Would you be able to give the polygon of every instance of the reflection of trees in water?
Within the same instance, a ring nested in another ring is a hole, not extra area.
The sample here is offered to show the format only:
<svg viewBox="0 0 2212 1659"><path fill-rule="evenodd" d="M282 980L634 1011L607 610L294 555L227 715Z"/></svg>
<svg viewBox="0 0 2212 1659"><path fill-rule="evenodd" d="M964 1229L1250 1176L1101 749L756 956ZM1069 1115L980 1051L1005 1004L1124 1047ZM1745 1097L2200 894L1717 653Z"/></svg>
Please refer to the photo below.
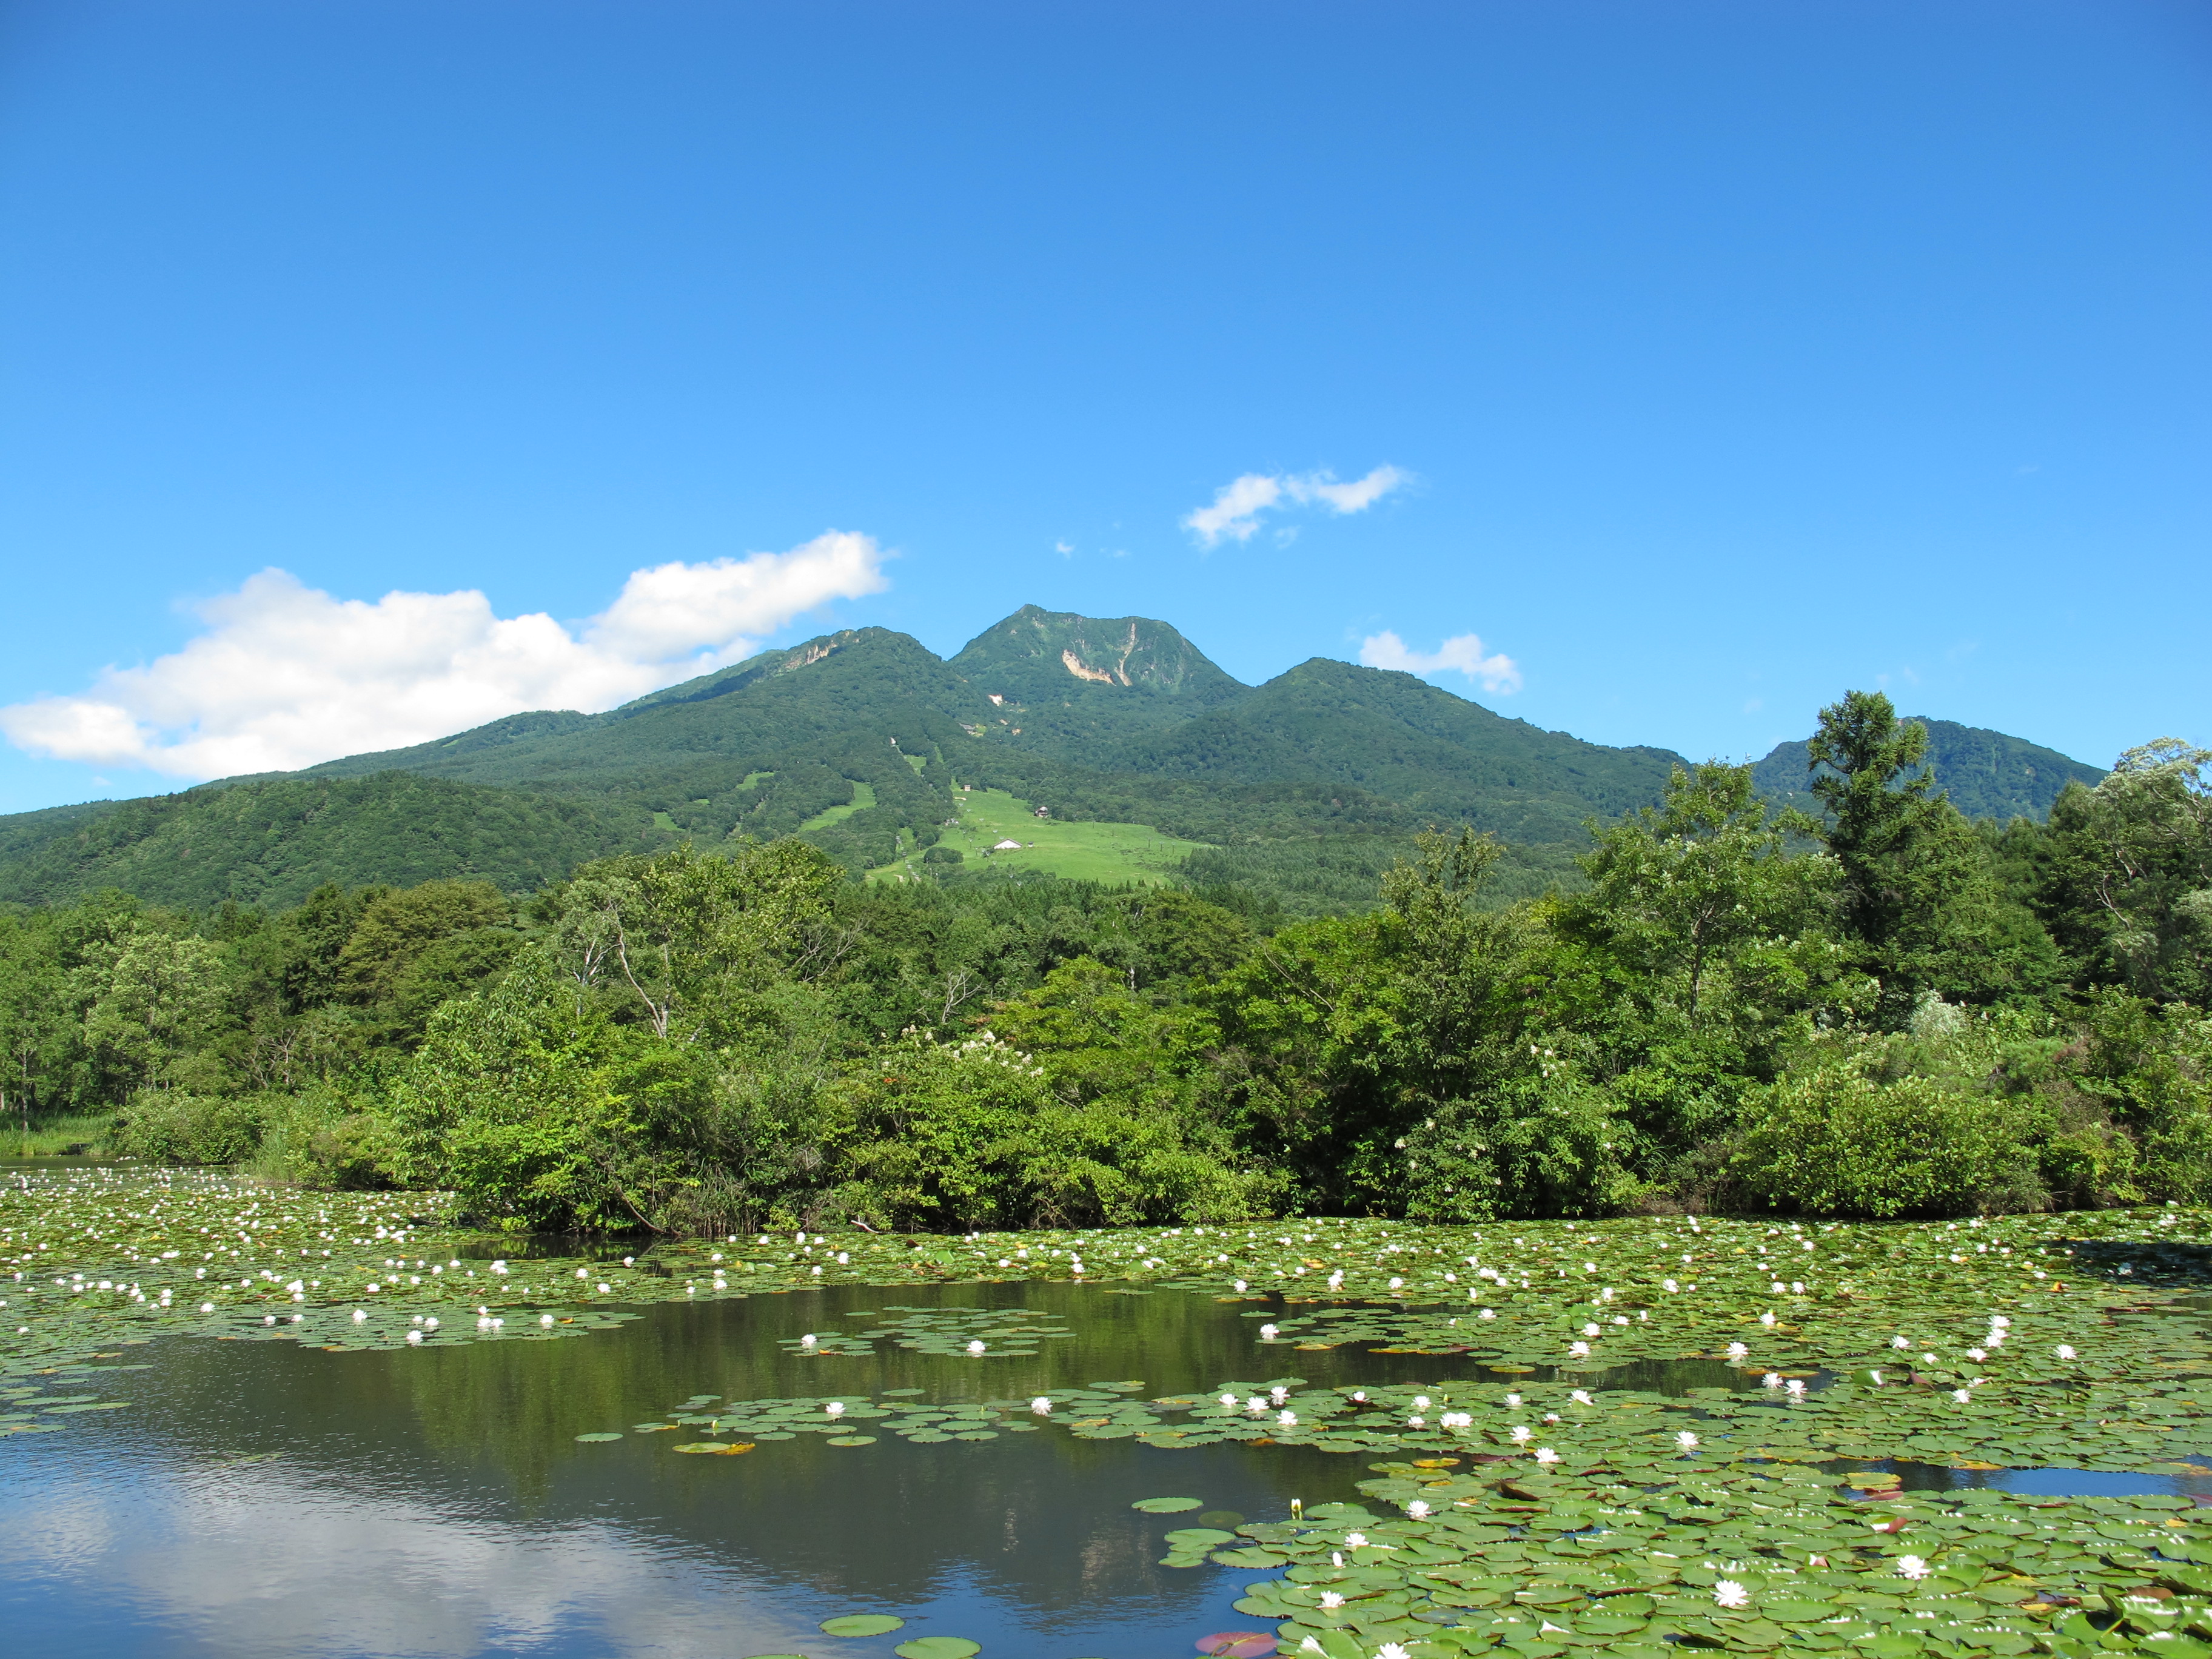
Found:
<svg viewBox="0 0 2212 1659"><path fill-rule="evenodd" d="M1477 1377L1480 1369L1449 1358L1258 1346L1248 1304L1170 1291L1140 1296L1061 1285L832 1289L655 1310L619 1330L542 1342L511 1340L412 1351L326 1354L279 1344L164 1344L161 1434L193 1455L282 1449L287 1466L367 1495L402 1485L416 1501L542 1524L590 1516L677 1549L742 1561L824 1593L915 1601L975 1570L1026 1607L1050 1610L1141 1595L1164 1612L1214 1592L1213 1578L1158 1567L1170 1519L1132 1512L1136 1498L1180 1492L1256 1516L1283 1513L1294 1495L1310 1503L1351 1497L1367 1460L1296 1447L1218 1445L1174 1451L1046 1431L1006 1433L995 1443L842 1449L806 1434L738 1458L678 1457L667 1446L697 1431L638 1436L630 1428L702 1392L735 1401L921 1389L931 1404L1022 1401L1007 1420L1029 1423L1029 1397L1103 1381L1142 1381L1149 1396L1297 1375L1318 1384ZM872 1357L802 1357L777 1346L809 1330L871 1331L876 1322L848 1316L892 1306L1025 1308L1067 1324L1074 1336L1042 1340L1036 1357L973 1359L915 1352L884 1340ZM574 1435L610 1428L629 1435L621 1443L578 1445Z"/></svg>

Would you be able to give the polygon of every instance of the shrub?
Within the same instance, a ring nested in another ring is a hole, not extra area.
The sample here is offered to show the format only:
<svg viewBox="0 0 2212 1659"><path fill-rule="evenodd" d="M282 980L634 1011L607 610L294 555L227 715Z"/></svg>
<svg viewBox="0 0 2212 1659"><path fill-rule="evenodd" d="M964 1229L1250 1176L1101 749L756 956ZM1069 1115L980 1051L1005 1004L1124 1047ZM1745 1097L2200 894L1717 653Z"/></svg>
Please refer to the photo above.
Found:
<svg viewBox="0 0 2212 1659"><path fill-rule="evenodd" d="M1026 1054L987 1034L957 1044L912 1035L852 1068L833 1092L835 1122L829 1140L838 1203L850 1217L875 1228L1017 1228L1242 1219L1264 1212L1276 1184L1267 1177L1242 1173L1174 1112L1124 1099L1073 1103L1056 1095L1043 1067Z"/></svg>
<svg viewBox="0 0 2212 1659"><path fill-rule="evenodd" d="M118 1119L114 1143L118 1154L154 1163L189 1165L226 1165L241 1163L256 1153L272 1114L272 1097L260 1095L235 1097L191 1093L175 1090L145 1089L134 1093L124 1115Z"/></svg>
<svg viewBox="0 0 2212 1659"><path fill-rule="evenodd" d="M1877 1217L1935 1216L2041 1207L2046 1197L2037 1176L2036 1139L2047 1126L2032 1103L2000 1095L1974 1092L1942 1079L1912 1075L1884 1084L1869 1077L1859 1057L1831 1060L1788 1076L1748 1103L1729 1170L1747 1194L1770 1206L1808 1213Z"/></svg>
<svg viewBox="0 0 2212 1659"><path fill-rule="evenodd" d="M931 846L922 855L921 861L926 864L959 864L964 861L964 855L959 849L940 844Z"/></svg>
<svg viewBox="0 0 2212 1659"><path fill-rule="evenodd" d="M1440 1223L1483 1222L1503 1217L1593 1216L1615 1213L1633 1201L1641 1188L1624 1165L1632 1131L1609 1098L1562 1069L1551 1076L1508 1084L1483 1099L1448 1102L1406 1137L1408 1219Z"/></svg>

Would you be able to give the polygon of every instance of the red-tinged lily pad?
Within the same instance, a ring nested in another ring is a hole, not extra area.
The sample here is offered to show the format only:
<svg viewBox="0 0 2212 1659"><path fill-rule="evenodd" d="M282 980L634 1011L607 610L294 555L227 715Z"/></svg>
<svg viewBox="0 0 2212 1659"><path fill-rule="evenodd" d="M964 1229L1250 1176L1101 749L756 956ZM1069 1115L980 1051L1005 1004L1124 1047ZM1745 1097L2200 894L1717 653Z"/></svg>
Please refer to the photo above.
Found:
<svg viewBox="0 0 2212 1659"><path fill-rule="evenodd" d="M1197 1652L1217 1659L1261 1659L1277 1651L1278 1638L1272 1634L1234 1631L1217 1632L1200 1638L1195 1644Z"/></svg>

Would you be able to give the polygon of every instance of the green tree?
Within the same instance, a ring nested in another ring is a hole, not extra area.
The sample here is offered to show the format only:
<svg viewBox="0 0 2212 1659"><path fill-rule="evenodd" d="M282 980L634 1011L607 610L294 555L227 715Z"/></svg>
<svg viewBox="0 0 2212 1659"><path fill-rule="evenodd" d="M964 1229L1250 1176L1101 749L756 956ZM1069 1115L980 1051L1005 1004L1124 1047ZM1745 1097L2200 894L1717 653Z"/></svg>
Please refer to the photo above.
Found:
<svg viewBox="0 0 2212 1659"><path fill-rule="evenodd" d="M1797 827L1822 839L1839 866L1839 921L1863 967L1879 981L1879 1014L1890 1024L1900 1024L1927 990L1986 1000L2017 976L2018 963L1998 951L2003 930L1987 850L1943 794L1926 766L1926 728L1899 720L1887 695L1854 691L1821 712L1820 728L1809 743L1810 789L1826 810L1825 824L1799 819Z"/></svg>

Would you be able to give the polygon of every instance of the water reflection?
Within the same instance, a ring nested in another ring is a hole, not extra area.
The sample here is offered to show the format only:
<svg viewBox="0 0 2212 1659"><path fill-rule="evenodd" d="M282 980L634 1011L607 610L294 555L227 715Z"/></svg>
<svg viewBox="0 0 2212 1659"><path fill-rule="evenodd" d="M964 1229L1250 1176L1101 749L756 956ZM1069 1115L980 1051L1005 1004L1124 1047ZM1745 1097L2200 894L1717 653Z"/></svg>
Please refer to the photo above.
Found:
<svg viewBox="0 0 2212 1659"><path fill-rule="evenodd" d="M656 1310L619 1330L564 1340L347 1353L174 1338L139 1352L156 1363L128 1378L131 1410L11 1445L0 1540L14 1567L2 1596L25 1650L113 1653L736 1655L823 1650L818 1620L852 1610L890 1610L912 1621L903 1635L834 1644L857 1659L875 1659L915 1633L964 1634L998 1653L1112 1659L1188 1650L1199 1633L1249 1623L1229 1607L1251 1571L1158 1566L1171 1519L1133 1512L1136 1498L1175 1493L1257 1517L1352 1493L1369 1460L1291 1447L1164 1449L1043 1431L978 1443L834 1448L809 1435L733 1459L672 1455L667 1434L579 1445L578 1431L629 1429L697 1393L737 1399L921 1388L934 1400L966 1403L1139 1377L1153 1395L1292 1373L1319 1382L1431 1380L1464 1371L1463 1361L1258 1347L1239 1307L1177 1294L1136 1296L1069 1285L989 1285L929 1291L849 1288ZM778 1341L892 1304L1028 1307L1067 1318L1076 1332L1032 1357L966 1360L883 1346L875 1355L802 1357Z"/></svg>

